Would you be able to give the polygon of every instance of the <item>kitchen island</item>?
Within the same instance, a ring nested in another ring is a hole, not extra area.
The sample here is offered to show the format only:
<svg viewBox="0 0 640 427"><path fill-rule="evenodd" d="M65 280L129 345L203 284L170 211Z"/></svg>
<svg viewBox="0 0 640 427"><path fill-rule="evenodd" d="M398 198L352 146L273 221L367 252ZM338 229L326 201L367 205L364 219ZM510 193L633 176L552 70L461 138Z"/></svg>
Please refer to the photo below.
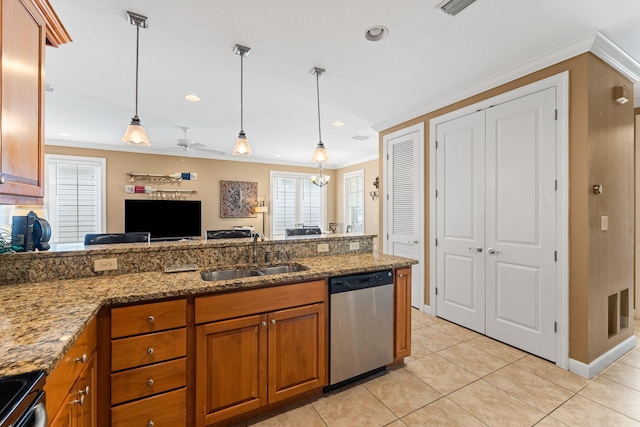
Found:
<svg viewBox="0 0 640 427"><path fill-rule="evenodd" d="M269 265L297 264L303 267L302 271L208 282L201 279L201 272L232 266L245 265L253 242L240 239L229 242L177 242L169 244L134 245L113 245L70 253L30 254L14 254L13 258L30 257L37 262L39 254L53 266L65 264L73 277L73 264L83 257L118 257L119 271L98 273L84 270L90 277L55 279L47 278L55 268L41 272L46 280L0 286L0 376L16 374L34 370L43 370L55 378L60 365L90 330L97 328L97 345L96 357L99 382L103 381L97 407L103 412L109 412L110 397L101 392L110 388L110 347L114 341L109 341L110 326L106 326L115 307L136 307L183 300L186 315L182 315L186 340L184 360L188 367L181 400L171 402L183 406L182 401L188 402L186 419L189 426L196 417L193 402L195 398L195 342L194 301L217 295L249 295L256 290L282 289L281 295L292 307L307 302L297 302L285 293L290 289L297 295L305 295L308 289L315 293L317 301L310 299L323 328L326 321L323 308L326 302L326 279L334 276L387 269L409 271L415 260L373 253L371 249L370 236L335 236L322 239L296 239L297 248L288 241L261 242L258 246L261 262L270 251L273 260ZM195 260L204 265L199 271L163 273L161 266ZM403 296L402 306L402 330L407 333L408 306ZM331 252L311 255L319 242L331 246ZM312 393L319 393L326 380L322 375L312 389ZM156 271L130 272L131 264ZM125 403L112 409L116 422L119 410L133 404ZM325 353L323 332L318 345L318 354ZM178 392L173 391L139 401L152 400ZM326 358L321 354L319 360L323 364L321 371L326 371ZM291 395L281 401L286 403L296 399L298 395ZM275 259L276 253L283 258L285 253L288 260ZM209 421L199 421L197 425L210 425ZM272 408L269 404L259 403L259 407ZM308 398L308 392L299 395ZM358 245L352 245L354 238Z"/></svg>

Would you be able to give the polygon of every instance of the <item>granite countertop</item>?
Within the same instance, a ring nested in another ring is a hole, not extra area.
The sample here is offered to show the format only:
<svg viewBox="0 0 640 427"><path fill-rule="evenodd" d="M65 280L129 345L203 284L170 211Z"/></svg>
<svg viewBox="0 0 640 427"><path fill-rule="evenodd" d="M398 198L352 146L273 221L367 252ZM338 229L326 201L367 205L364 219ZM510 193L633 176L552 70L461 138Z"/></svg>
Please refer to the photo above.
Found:
<svg viewBox="0 0 640 427"><path fill-rule="evenodd" d="M176 273L147 272L105 277L0 286L0 376L11 375L41 369L48 373L52 370L103 305L135 302L165 298L245 289L260 286L294 282L381 269L405 267L417 263L411 259L381 254L365 253L361 254L316 257L296 259L295 262L307 267L306 271L212 282L202 281L199 271Z"/></svg>

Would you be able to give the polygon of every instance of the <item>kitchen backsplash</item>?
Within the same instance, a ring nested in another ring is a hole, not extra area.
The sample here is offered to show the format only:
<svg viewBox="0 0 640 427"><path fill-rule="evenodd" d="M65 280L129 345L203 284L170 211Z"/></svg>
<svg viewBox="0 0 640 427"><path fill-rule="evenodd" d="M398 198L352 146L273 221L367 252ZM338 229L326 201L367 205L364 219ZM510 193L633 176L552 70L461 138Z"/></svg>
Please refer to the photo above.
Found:
<svg viewBox="0 0 640 427"><path fill-rule="evenodd" d="M204 270L220 266L248 264L252 261L252 242L247 239L206 240L205 241L167 242L108 245L84 247L80 250L0 254L0 285L57 280L112 276L142 272L161 271L168 265L196 264ZM295 261L296 258L305 258L317 256L373 252L373 235L338 234L311 238L281 239L258 242L258 263L265 263L265 253L270 251L270 263ZM98 272L94 272L94 261L117 258L117 269Z"/></svg>

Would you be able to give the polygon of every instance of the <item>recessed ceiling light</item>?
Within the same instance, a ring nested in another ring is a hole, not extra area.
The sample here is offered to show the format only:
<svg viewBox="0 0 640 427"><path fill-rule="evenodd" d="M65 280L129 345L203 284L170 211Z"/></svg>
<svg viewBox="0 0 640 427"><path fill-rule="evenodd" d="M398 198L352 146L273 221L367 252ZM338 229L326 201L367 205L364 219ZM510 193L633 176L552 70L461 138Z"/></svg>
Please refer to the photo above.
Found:
<svg viewBox="0 0 640 427"><path fill-rule="evenodd" d="M190 100L188 101L196 102L200 101L200 97L194 94L187 94L186 96L185 94L185 99Z"/></svg>
<svg viewBox="0 0 640 427"><path fill-rule="evenodd" d="M332 123L332 125L337 127L345 125L344 124L344 123L340 121L336 121Z"/></svg>
<svg viewBox="0 0 640 427"><path fill-rule="evenodd" d="M73 134L66 132L60 132L59 135L65 137L69 137L73 136Z"/></svg>
<svg viewBox="0 0 640 427"><path fill-rule="evenodd" d="M276 154L275 156L276 158L280 158L282 156L280 154Z"/></svg>
<svg viewBox="0 0 640 427"><path fill-rule="evenodd" d="M378 41L383 39L387 37L389 33L389 31L386 27L379 25L368 28L365 33L365 38L370 41Z"/></svg>

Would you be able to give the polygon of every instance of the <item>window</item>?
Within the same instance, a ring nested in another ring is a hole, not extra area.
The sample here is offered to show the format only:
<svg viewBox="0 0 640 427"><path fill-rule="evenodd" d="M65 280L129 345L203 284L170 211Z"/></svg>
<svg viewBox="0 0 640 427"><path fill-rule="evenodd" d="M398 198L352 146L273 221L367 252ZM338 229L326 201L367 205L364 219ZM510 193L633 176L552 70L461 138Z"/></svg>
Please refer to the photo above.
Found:
<svg viewBox="0 0 640 427"><path fill-rule="evenodd" d="M344 231L347 231L347 226L351 225L351 232L361 233L364 232L364 170L360 170L344 174Z"/></svg>
<svg viewBox="0 0 640 427"><path fill-rule="evenodd" d="M69 243L82 242L86 233L103 233L105 228L105 187L106 159L100 158L54 155L45 155L45 207L48 211L52 232L51 243Z"/></svg>
<svg viewBox="0 0 640 427"><path fill-rule="evenodd" d="M272 221L271 228L273 236L284 235L287 228L294 228L300 224L307 226L319 226L322 230L326 228L326 190L311 183L311 174L271 171L271 187Z"/></svg>

